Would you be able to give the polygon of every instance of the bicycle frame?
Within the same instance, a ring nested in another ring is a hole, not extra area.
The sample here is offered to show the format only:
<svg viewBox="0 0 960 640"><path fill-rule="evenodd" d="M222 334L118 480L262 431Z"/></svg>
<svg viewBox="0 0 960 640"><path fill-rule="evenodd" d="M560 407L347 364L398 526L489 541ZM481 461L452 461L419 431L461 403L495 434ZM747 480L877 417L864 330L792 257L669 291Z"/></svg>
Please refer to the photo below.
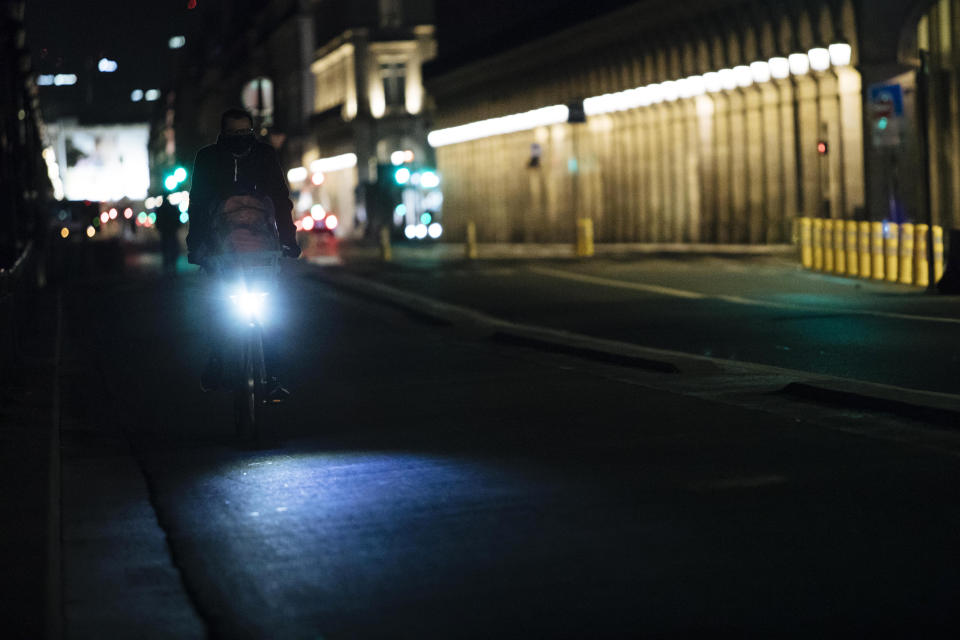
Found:
<svg viewBox="0 0 960 640"><path fill-rule="evenodd" d="M234 394L235 423L238 435L244 439L259 439L264 435L261 415L267 378L263 347L263 331L262 324L264 303L275 287L279 270L280 251L222 254L208 260L208 266L224 288L224 302L233 307L239 323L236 348L230 349L229 365L226 374Z"/></svg>

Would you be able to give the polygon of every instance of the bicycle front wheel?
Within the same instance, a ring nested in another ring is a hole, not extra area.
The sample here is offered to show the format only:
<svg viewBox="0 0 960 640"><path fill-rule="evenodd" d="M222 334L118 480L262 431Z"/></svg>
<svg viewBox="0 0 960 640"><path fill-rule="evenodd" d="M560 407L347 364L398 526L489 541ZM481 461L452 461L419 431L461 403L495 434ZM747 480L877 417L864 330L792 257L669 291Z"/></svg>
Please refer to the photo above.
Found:
<svg viewBox="0 0 960 640"><path fill-rule="evenodd" d="M261 417L261 403L260 398L262 386L261 382L263 361L258 329L252 327L247 338L243 343L240 361L240 374L234 394L234 407L236 428L238 437L247 440L254 440L259 436Z"/></svg>

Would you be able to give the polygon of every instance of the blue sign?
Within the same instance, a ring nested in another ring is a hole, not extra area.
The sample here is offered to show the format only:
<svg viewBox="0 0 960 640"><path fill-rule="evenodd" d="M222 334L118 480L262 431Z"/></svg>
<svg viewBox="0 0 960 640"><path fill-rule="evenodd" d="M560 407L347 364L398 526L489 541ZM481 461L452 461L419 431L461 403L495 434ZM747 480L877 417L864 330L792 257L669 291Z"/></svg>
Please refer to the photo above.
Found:
<svg viewBox="0 0 960 640"><path fill-rule="evenodd" d="M901 84L892 84L890 85L872 85L869 89L869 99L871 109L876 116L893 117L902 117L904 112L903 105L903 93Z"/></svg>

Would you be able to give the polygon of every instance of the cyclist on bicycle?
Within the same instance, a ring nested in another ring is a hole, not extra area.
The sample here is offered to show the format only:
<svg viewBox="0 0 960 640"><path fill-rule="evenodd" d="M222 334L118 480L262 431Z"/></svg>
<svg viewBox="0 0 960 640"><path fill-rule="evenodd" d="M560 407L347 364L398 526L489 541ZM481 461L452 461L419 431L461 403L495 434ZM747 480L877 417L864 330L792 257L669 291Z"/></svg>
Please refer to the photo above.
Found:
<svg viewBox="0 0 960 640"><path fill-rule="evenodd" d="M194 163L189 210L189 230L186 240L189 262L200 265L217 250L214 229L214 213L218 206L233 196L251 194L267 198L272 204L277 230L284 255L295 258L301 254L295 237L296 231L292 218L292 203L288 186L276 153L273 147L256 139L252 114L242 109L232 108L222 113L218 141L199 150ZM201 376L201 384L205 391L219 388L222 372L222 345L219 339L211 339L211 355ZM279 400L289 395L277 382L273 395Z"/></svg>

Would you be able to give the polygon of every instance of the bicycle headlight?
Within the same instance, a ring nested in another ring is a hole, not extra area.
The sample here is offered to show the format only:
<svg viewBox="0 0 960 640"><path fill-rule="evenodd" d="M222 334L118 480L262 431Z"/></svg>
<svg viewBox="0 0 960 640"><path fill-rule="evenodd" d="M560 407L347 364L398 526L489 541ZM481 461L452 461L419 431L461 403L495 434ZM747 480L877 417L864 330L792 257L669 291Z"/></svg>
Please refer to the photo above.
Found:
<svg viewBox="0 0 960 640"><path fill-rule="evenodd" d="M262 312L265 306L265 300L268 294L263 292L239 291L229 297L234 304L235 309L245 317L258 317Z"/></svg>

